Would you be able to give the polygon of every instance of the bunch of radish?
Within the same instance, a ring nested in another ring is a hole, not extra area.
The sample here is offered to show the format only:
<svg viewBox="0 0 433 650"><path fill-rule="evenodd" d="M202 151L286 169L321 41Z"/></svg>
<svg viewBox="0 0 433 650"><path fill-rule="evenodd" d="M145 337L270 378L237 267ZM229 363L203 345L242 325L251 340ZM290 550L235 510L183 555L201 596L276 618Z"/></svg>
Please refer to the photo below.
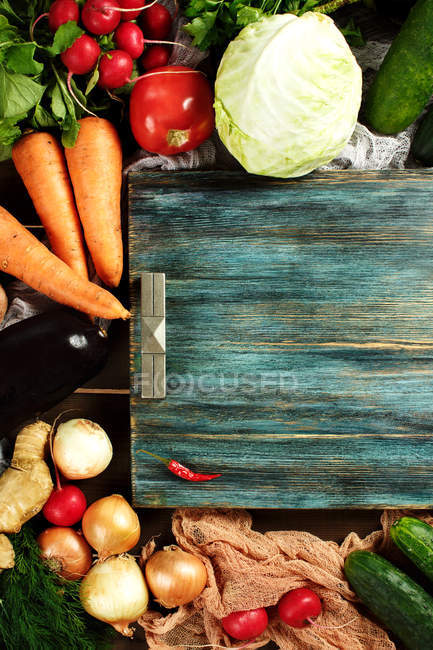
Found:
<svg viewBox="0 0 433 650"><path fill-rule="evenodd" d="M69 49L62 53L61 59L71 75L83 75L93 70L98 63L99 70L98 86L109 90L118 88L129 82L133 67L133 62L143 54L145 44L149 45L142 63L143 70L168 64L169 50L159 42L167 38L172 27L173 18L167 8L158 2L145 2L143 7L143 0L86 0L81 12L76 0L54 0L48 13L40 16L33 25L33 29L42 17L47 16L50 29L53 33L62 25L70 21L80 22L87 32L77 39ZM101 49L95 37L113 33L117 49L101 54Z"/></svg>
<svg viewBox="0 0 433 650"><path fill-rule="evenodd" d="M184 66L168 66L170 52L167 46L174 43L168 41L174 18L166 7L157 1L133 0L87 0L81 10L76 0L54 0L48 13L41 16L32 24L32 31L41 18L48 17L50 30L54 32L62 25L70 21L78 22L86 31L67 49L60 55L62 62L68 71L67 83L70 94L83 110L90 112L79 100L72 86L72 76L97 72L97 85L108 92L112 98L117 99L111 92L128 84L134 84L130 107L130 124L135 139L142 148L155 153L169 155L193 149L210 136L214 127L213 93L209 83L202 73ZM111 35L117 48L102 52L98 38ZM142 76L135 76L134 60L143 71Z"/></svg>

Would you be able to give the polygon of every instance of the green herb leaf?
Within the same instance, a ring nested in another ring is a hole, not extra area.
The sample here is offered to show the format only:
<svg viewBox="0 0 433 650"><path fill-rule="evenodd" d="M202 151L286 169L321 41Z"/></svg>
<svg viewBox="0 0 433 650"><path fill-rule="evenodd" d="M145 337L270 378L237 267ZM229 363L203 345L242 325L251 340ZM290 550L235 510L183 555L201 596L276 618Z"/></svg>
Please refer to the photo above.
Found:
<svg viewBox="0 0 433 650"><path fill-rule="evenodd" d="M46 87L37 83L28 77L17 73L8 73L2 64L0 64L0 118L5 118L12 117L26 113L34 107L41 99Z"/></svg>
<svg viewBox="0 0 433 650"><path fill-rule="evenodd" d="M211 42L210 35L215 24L217 15L216 12L210 12L206 11L200 16L193 19L192 22L184 26L185 31L189 33L193 38L193 44L201 49L206 49Z"/></svg>
<svg viewBox="0 0 433 650"><path fill-rule="evenodd" d="M77 138L80 127L80 124L69 115L68 115L65 121L64 126L62 130L62 138L61 136L62 145L67 148L74 146Z"/></svg>
<svg viewBox="0 0 433 650"><path fill-rule="evenodd" d="M367 44L359 27L355 25L353 18L352 17L344 28L340 28L347 41L351 47L363 47Z"/></svg>
<svg viewBox="0 0 433 650"><path fill-rule="evenodd" d="M97 40L100 47L103 52L114 50L117 47L114 41L114 32L104 35L100 36Z"/></svg>
<svg viewBox="0 0 433 650"><path fill-rule="evenodd" d="M37 127L44 128L42 129L48 128L52 128L57 126L57 122L49 112L44 108L38 104L35 108L34 115L33 117Z"/></svg>
<svg viewBox="0 0 433 650"><path fill-rule="evenodd" d="M9 48L6 53L5 62L8 68L13 71L18 73L30 75L36 75L41 73L44 67L42 63L35 61L33 57L36 49L36 44L32 43L22 43L24 44L15 45Z"/></svg>
<svg viewBox="0 0 433 650"><path fill-rule="evenodd" d="M13 118L6 118L0 119L0 145L11 145L19 138L21 134L21 129L15 124L27 115L23 114L25 115L20 115Z"/></svg>
<svg viewBox="0 0 433 650"><path fill-rule="evenodd" d="M96 86L99 79L99 70L97 66L96 66L87 84L85 91L85 92L86 97L93 89Z"/></svg>
<svg viewBox="0 0 433 650"><path fill-rule="evenodd" d="M291 13L299 15L311 10L324 13L332 13L345 4L347 0L183 0L184 15L191 20L183 29L193 37L193 44L203 50L211 46L223 47L238 34L241 29L251 23L257 22L264 16L269 16L279 13ZM348 0L354 2L358 0Z"/></svg>
<svg viewBox="0 0 433 650"><path fill-rule="evenodd" d="M69 48L75 41L79 37L84 34L84 31L79 27L75 21L69 21L58 28L55 34L52 46L45 48L50 56L55 57Z"/></svg>
<svg viewBox="0 0 433 650"><path fill-rule="evenodd" d="M59 121L63 121L66 117L67 111L62 92L60 87L57 83L52 91L51 100L51 109L53 114Z"/></svg>
<svg viewBox="0 0 433 650"><path fill-rule="evenodd" d="M237 14L236 24L242 27L246 26L251 23L257 22L261 18L264 16L263 12L260 8L248 7L244 7L238 11Z"/></svg>
<svg viewBox="0 0 433 650"><path fill-rule="evenodd" d="M9 21L21 23L25 22L15 12L7 0L2 0L0 4L0 12L1 18L5 20L8 24L10 29L17 29L9 25ZM3 34L1 34L3 28L4 22L0 18L0 28L1 40L3 40Z"/></svg>
<svg viewBox="0 0 433 650"><path fill-rule="evenodd" d="M61 122L62 134L62 144L66 147L70 147L74 145L77 137L80 126L77 120L75 104L69 93L65 77L65 73L59 73L53 64L52 66L53 71L57 80L57 86L61 92L59 97L57 90L56 99L57 104L56 108L62 112L65 111L64 116ZM86 99L73 83L75 93L76 91L80 96L80 101L84 100L85 104ZM64 109L60 108L60 96L63 102ZM53 113L56 114L53 105L54 92L53 90L52 107Z"/></svg>
<svg viewBox="0 0 433 650"><path fill-rule="evenodd" d="M0 162L10 159L12 155L12 145L1 145L0 143Z"/></svg>

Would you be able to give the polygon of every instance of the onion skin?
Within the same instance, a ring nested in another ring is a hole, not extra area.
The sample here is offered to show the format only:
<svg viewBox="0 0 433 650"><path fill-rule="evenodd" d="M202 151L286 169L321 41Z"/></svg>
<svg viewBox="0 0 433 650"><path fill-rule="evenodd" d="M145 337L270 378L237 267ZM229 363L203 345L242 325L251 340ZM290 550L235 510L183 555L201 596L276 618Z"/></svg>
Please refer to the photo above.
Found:
<svg viewBox="0 0 433 650"><path fill-rule="evenodd" d="M206 585L207 579L207 571L202 561L197 557L180 549L176 546L171 546L153 554L146 563L145 572L147 582L151 591L159 603L163 606L170 609L190 602L200 595Z"/></svg>
<svg viewBox="0 0 433 650"><path fill-rule="evenodd" d="M78 580L84 577L90 569L92 562L92 554L91 549L84 538L79 533L73 529L68 527L51 527L42 532L37 538L37 542L41 550L41 557L55 573L67 580Z"/></svg>
<svg viewBox="0 0 433 650"><path fill-rule="evenodd" d="M93 566L83 580L80 587L80 598L82 605L86 612L97 619L110 624L121 634L129 637L133 637L133 629L129 628L129 624L135 621L146 611L149 598L148 590L142 572L134 558L128 555L112 556L103 562L99 562Z"/></svg>
<svg viewBox="0 0 433 650"><path fill-rule="evenodd" d="M121 554L130 550L138 543L141 531L138 517L123 496L115 494L100 499L91 504L84 514L82 521L83 534L88 542L97 551L100 560L104 560L113 555Z"/></svg>
<svg viewBox="0 0 433 650"><path fill-rule="evenodd" d="M93 478L103 472L111 461L113 453L111 442L106 433L98 424L86 419L73 419L59 425L53 443L53 457L58 468L65 477L72 480Z"/></svg>

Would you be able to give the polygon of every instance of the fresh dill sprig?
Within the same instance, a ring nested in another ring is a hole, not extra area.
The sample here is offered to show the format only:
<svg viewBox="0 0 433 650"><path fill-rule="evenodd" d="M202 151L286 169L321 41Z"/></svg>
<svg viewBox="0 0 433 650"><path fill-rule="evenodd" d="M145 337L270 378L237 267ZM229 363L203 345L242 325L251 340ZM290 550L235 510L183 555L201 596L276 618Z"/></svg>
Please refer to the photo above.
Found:
<svg viewBox="0 0 433 650"><path fill-rule="evenodd" d="M79 582L67 581L60 578L41 561L39 551L31 525L26 524L19 534L9 536L15 551L15 568L4 571L0 576L0 646L6 650L17 650L22 648L28 650L101 650L110 646L114 633L112 628L87 615L81 605L79 598Z"/></svg>

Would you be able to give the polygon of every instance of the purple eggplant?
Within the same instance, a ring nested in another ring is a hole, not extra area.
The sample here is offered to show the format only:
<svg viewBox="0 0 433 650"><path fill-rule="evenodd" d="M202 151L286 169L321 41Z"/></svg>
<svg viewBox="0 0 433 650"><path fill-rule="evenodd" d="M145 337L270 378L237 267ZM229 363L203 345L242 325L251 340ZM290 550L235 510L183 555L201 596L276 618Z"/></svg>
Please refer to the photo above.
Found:
<svg viewBox="0 0 433 650"><path fill-rule="evenodd" d="M0 434L10 434L19 425L51 408L64 399L76 389L97 374L105 364L108 354L108 342L107 335L87 318L69 309L61 309L34 316L9 327L0 332Z"/></svg>

